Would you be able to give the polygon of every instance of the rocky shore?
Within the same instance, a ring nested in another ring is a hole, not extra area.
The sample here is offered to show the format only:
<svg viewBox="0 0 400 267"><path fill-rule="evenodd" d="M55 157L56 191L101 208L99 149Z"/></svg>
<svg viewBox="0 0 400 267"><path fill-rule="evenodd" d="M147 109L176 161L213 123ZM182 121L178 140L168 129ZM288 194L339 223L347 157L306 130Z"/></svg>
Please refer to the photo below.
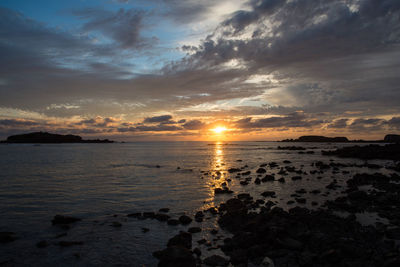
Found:
<svg viewBox="0 0 400 267"><path fill-rule="evenodd" d="M31 133L23 134L9 136L6 140L0 142L1 143L33 143L37 144L46 143L113 143L115 142L107 139L102 140L98 139L86 140L80 136L68 134L69 135L54 134L46 132L35 132Z"/></svg>

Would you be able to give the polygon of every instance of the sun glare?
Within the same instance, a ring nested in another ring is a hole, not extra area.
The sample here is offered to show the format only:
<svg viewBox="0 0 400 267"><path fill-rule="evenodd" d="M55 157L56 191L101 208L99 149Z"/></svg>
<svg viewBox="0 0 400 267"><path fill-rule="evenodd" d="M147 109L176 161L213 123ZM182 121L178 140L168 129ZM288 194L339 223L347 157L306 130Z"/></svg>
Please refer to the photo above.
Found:
<svg viewBox="0 0 400 267"><path fill-rule="evenodd" d="M227 130L227 128L222 126L218 126L218 127L212 129L213 132L218 133L218 134L223 132Z"/></svg>

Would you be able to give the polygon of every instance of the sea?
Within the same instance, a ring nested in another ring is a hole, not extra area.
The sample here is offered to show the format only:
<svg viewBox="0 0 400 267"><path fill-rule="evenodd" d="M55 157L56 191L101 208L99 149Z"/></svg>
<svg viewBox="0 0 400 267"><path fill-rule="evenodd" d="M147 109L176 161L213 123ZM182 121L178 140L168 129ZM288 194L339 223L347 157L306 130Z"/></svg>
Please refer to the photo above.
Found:
<svg viewBox="0 0 400 267"><path fill-rule="evenodd" d="M307 192L316 189L326 192L325 187L335 179L342 185L357 172L374 173L378 170L365 167L357 168L345 168L346 172L330 170L324 173L310 174L316 161L364 164L364 160L350 159L340 159L333 156L322 156L320 152L354 144L325 143L241 142L132 142L128 143L95 144L0 144L0 232L14 232L18 239L9 243L0 243L0 265L9 266L157 266L157 259L152 256L152 252L164 249L169 238L183 230L187 230L188 226L174 226L152 219L140 220L126 215L138 212L157 212L161 208L170 208L168 215L175 219L184 214L192 217L198 211L214 207L240 193L249 193L256 199L263 199L261 193L268 190L276 192L277 197L270 200L278 206L288 210L293 204L286 204L296 190L303 189ZM190 226L199 226L203 231L193 235L193 245L201 248L202 256L221 254L218 246L229 234L218 227L217 218L208 213L203 223L192 222ZM275 162L280 166L273 168L267 167L267 174L274 174L276 178L285 177L285 184L276 181L255 185L256 172L260 164ZM337 190L323 196L306 193L306 204L294 204L314 209L319 208L324 201L340 196L343 190ZM73 224L70 229L52 225L51 220L58 214L78 217L83 220ZM293 166L303 171L302 180L292 181L289 177L297 175L279 176L278 171L285 166ZM248 186L239 183L245 179L227 171L231 168L241 168L245 171L251 170ZM231 194L214 195L214 189L224 183L235 193ZM304 152L277 148L294 145L306 148ZM82 244L65 247L59 245L59 241L76 241ZM374 223L378 218L364 215L364 223ZM210 242L209 246L199 246L196 241L204 238ZM368 162L388 166L393 162L376 160ZM39 249L36 244L44 239L49 245ZM378 171L385 174L393 172L383 168ZM210 233L213 228L220 232L215 236Z"/></svg>

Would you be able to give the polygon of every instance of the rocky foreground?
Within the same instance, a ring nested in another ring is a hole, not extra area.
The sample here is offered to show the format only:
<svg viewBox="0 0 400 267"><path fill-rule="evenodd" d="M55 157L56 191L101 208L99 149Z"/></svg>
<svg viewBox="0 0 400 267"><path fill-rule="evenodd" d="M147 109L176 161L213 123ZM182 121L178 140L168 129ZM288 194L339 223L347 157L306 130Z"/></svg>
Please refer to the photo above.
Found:
<svg viewBox="0 0 400 267"><path fill-rule="evenodd" d="M159 260L158 266L265 266L273 267L290 266L380 266L389 267L400 266L400 176L395 173L389 175L360 173L347 180L347 188L342 188L343 195L333 200L328 200L317 209L312 210L296 206L286 211L271 201L276 196L274 191L265 191L261 195L239 194L216 207L196 213L195 219L202 219L205 213L210 212L218 217L218 226L233 235L223 239L223 244L211 249L221 249L225 255L217 254L202 258L200 247L210 242L208 240L198 241L198 247L193 248L192 235L195 231L190 227L187 232L183 231L169 240L166 249L153 253ZM379 147L379 154L375 146L362 148L363 152L359 152L357 147L351 156L365 158L366 152L372 149L378 158L400 160L399 154L392 154L398 149L398 145ZM388 223L361 225L355 214L364 212L376 214L382 219L386 219ZM339 173L340 168L349 167L347 164L318 162L312 165L316 167L315 172L323 173L329 169L333 169L333 173ZM258 176L265 175L264 179L256 178L254 183L258 184L277 180L274 176L266 174L268 167L277 167L276 163L263 164L256 172ZM304 203L308 200L300 196L307 192L302 188L293 194L294 200L290 200L287 204ZM288 166L281 168L280 174L285 175L291 172L301 174L301 170ZM337 184L336 179L332 179L331 183L325 188L329 191L339 190L341 186ZM234 194L228 187L215 188L215 194ZM365 163L364 165L351 167L363 167L380 170L384 166ZM238 173L238 177L248 173L239 168L230 168L229 173ZM330 155L342 154L352 149L346 148ZM387 168L399 171L400 163ZM292 176L292 180L302 179L302 175ZM321 190L312 190L311 194L321 194ZM251 179L245 179L243 185L248 184ZM285 179L281 177L278 181L284 183ZM302 150L297 148L289 150Z"/></svg>

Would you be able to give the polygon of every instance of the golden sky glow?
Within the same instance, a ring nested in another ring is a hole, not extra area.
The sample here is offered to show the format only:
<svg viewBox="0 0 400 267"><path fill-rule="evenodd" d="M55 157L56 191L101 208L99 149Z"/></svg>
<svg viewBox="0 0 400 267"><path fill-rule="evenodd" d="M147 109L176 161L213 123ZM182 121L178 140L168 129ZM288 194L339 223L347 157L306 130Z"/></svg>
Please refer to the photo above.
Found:
<svg viewBox="0 0 400 267"><path fill-rule="evenodd" d="M225 126L218 126L212 129L211 130L216 133L219 134L220 134L228 130Z"/></svg>

